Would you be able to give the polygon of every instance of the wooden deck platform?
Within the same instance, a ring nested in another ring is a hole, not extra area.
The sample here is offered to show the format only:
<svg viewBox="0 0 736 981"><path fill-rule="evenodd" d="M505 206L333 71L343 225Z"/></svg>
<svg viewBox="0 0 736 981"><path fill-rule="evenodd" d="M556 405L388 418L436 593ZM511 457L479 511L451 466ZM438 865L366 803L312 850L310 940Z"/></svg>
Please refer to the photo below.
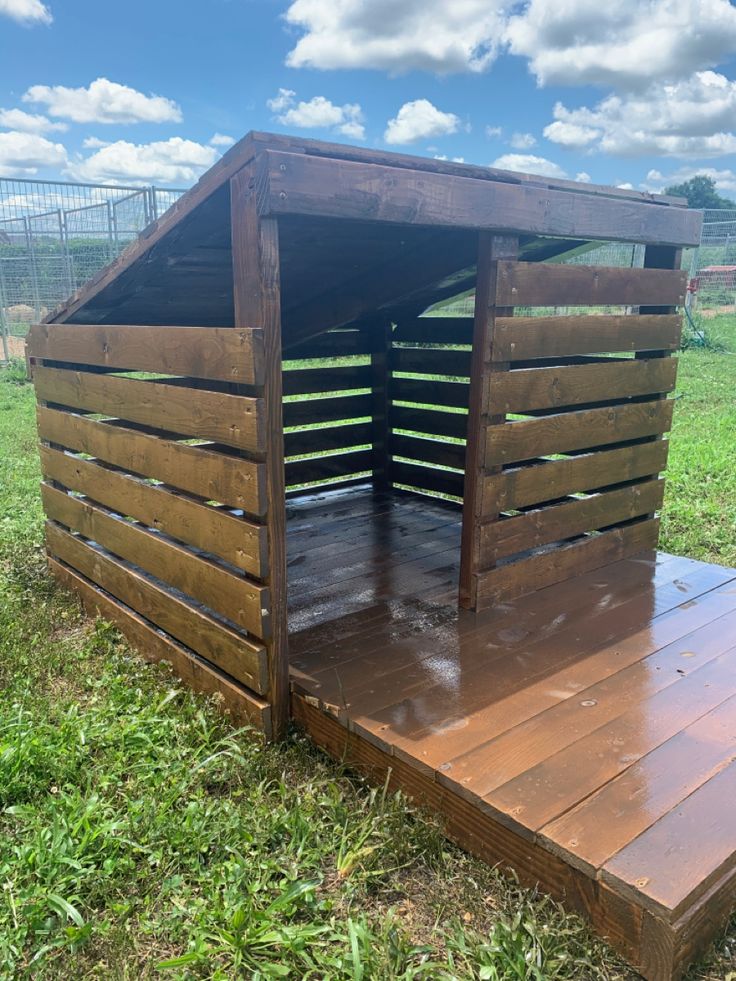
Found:
<svg viewBox="0 0 736 981"><path fill-rule="evenodd" d="M390 769L392 784L442 814L450 837L488 861L513 868L525 884L536 884L587 916L646 978L660 980L678 977L727 920L736 891L736 570L650 551L478 614L456 608L461 514L457 507L415 496L374 493L365 486L295 498L287 507L292 711L318 745L382 781Z"/></svg>

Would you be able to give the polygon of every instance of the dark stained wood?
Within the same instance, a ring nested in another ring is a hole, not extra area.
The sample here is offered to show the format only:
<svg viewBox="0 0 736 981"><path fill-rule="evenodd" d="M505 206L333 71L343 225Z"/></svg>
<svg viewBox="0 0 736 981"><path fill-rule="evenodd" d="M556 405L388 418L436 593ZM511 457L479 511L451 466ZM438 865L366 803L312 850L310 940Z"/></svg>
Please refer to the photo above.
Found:
<svg viewBox="0 0 736 981"><path fill-rule="evenodd" d="M283 418L285 427L299 426L343 420L353 420L370 416L372 404L372 399L369 394L319 398L285 402L283 406Z"/></svg>
<svg viewBox="0 0 736 981"><path fill-rule="evenodd" d="M155 629L133 610L116 601L63 563L49 557L49 566L56 579L66 588L78 595L88 613L93 616L98 615L115 625L138 652L147 660L155 662L167 661L177 674L194 690L217 696L217 703L221 710L230 716L235 724L256 726L267 736L271 736L270 707L267 702L249 691L212 665L198 657L185 647Z"/></svg>
<svg viewBox="0 0 736 981"><path fill-rule="evenodd" d="M538 358L561 357L587 353L664 350L676 351L680 345L683 321L679 315L625 315L520 317L506 319L498 318L496 322L493 355L495 361L518 361Z"/></svg>
<svg viewBox="0 0 736 981"><path fill-rule="evenodd" d="M392 478L395 484L405 485L444 495L463 497L463 474L451 471L394 460L392 466Z"/></svg>
<svg viewBox="0 0 736 981"><path fill-rule="evenodd" d="M443 442L439 440L398 434L393 434L390 439L390 451L394 455L444 467L450 467L462 470L464 466L465 454L465 448L462 444Z"/></svg>
<svg viewBox="0 0 736 981"><path fill-rule="evenodd" d="M265 647L255 643L206 613L201 608L186 602L173 592L129 565L123 563L78 537L70 534L53 522L47 522L46 539L49 553L69 566L198 654L259 694L267 694L268 680Z"/></svg>
<svg viewBox="0 0 736 981"><path fill-rule="evenodd" d="M146 482L128 474L110 469L85 459L42 446L40 450L41 466L44 476L125 516L134 518L147 526L200 550L217 556L257 578L263 578L267 569L267 552L266 529L230 513Z"/></svg>
<svg viewBox="0 0 736 981"><path fill-rule="evenodd" d="M483 484L483 514L526 507L546 501L558 499L570 494L594 490L660 473L667 464L668 442L662 441L582 454L561 459L545 461L504 471L500 474L485 476Z"/></svg>
<svg viewBox="0 0 736 981"><path fill-rule="evenodd" d="M393 370L403 372L430 375L444 375L469 378L470 372L471 352L450 349L414 348L394 348L391 358Z"/></svg>
<svg viewBox="0 0 736 981"><path fill-rule="evenodd" d="M498 375L486 396L490 415L505 413L523 413L533 410L578 405L600 401L602 396L610 400L670 392L675 387L676 363L673 359L650 358L645 359L553 367L545 367L514 370Z"/></svg>
<svg viewBox="0 0 736 981"><path fill-rule="evenodd" d="M508 363L496 363L491 371L486 364L487 356L493 357L496 317L502 316L508 317L514 311L509 307L499 307L496 302L497 276L500 263L518 255L519 243L518 237L500 237L486 233L479 236L477 281L476 285L466 454L461 551L461 565L458 596L460 605L468 609L476 609L478 605L478 581L480 538L479 527L481 520L497 520L500 512L496 509L487 510L486 505L493 502L484 492L484 474L489 472L485 457L488 429L504 422L504 412L486 414L485 410L488 403L487 390L495 390L496 377L507 370ZM501 470L492 467L490 474Z"/></svg>
<svg viewBox="0 0 736 981"><path fill-rule="evenodd" d="M83 410L117 417L190 437L208 438L253 453L259 453L264 449L266 432L263 403L260 399L213 392L198 391L195 399L189 390L150 381L43 367L38 367L32 372L37 396L40 400Z"/></svg>
<svg viewBox="0 0 736 981"><path fill-rule="evenodd" d="M488 428L485 465L507 464L547 456L603 446L607 444L636 440L646 436L667 432L671 429L674 399L623 404L552 414L533 419L508 421L505 425Z"/></svg>
<svg viewBox="0 0 736 981"><path fill-rule="evenodd" d="M691 245L699 244L700 220L693 213L642 203L601 198L595 200L558 191L403 170L382 166L266 150L259 157L262 214L296 214L433 226L457 226L474 229L605 240L618 239L634 242Z"/></svg>
<svg viewBox="0 0 736 981"><path fill-rule="evenodd" d="M370 348L369 337L365 331L353 329L331 330L294 346L289 350L288 359L285 359L285 367L290 364L289 359L316 359L365 355L370 354Z"/></svg>
<svg viewBox="0 0 736 981"><path fill-rule="evenodd" d="M55 361L101 366L109 368L163 373L255 385L263 384L263 340L261 332L256 330L224 328L116 326L112 327L64 324L40 324L32 327L28 336L29 357Z"/></svg>
<svg viewBox="0 0 736 981"><path fill-rule="evenodd" d="M736 698L730 697L714 710L698 719L562 816L546 825L541 832L554 849L579 867L593 870L600 868L619 851L675 808L732 761L734 754L734 732L736 725ZM703 649L697 633L697 654L686 637L673 648L680 661L679 667L702 662ZM713 628L720 631L722 645L728 646L727 630L733 630L733 616L714 621Z"/></svg>
<svg viewBox="0 0 736 981"><path fill-rule="evenodd" d="M459 408L467 409L469 405L470 391L468 382L460 381L442 381L400 377L392 376L390 387L391 398L395 401L409 402L422 405L428 408L442 407Z"/></svg>
<svg viewBox="0 0 736 981"><path fill-rule="evenodd" d="M446 344L471 346L473 339L473 317L466 317L425 316L418 318L400 318L394 333L394 340L400 342L419 342L425 344Z"/></svg>
<svg viewBox="0 0 736 981"><path fill-rule="evenodd" d="M48 516L68 528L99 544L111 553L136 565L236 623L259 638L267 639L269 631L269 598L268 589L246 579L143 527L124 520L103 509L43 483L41 487L44 510Z"/></svg>
<svg viewBox="0 0 736 981"><path fill-rule="evenodd" d="M286 434L284 440L286 457L355 447L370 443L373 432L370 422L340 425L311 429L297 430Z"/></svg>
<svg viewBox="0 0 736 981"><path fill-rule="evenodd" d="M350 366L329 366L285 371L283 379L283 394L287 396L342 391L348 391L354 389L365 389L370 387L372 378L371 366L366 364Z"/></svg>
<svg viewBox="0 0 736 981"><path fill-rule="evenodd" d="M661 506L664 494L664 480L658 479L604 492L589 497L572 499L559 504L530 510L518 515L480 525L479 565L481 569L491 567L500 559L622 522L658 510Z"/></svg>
<svg viewBox="0 0 736 981"><path fill-rule="evenodd" d="M467 414L434 410L428 408L393 405L391 409L391 420L394 431L400 429L430 435L451 437L465 439L467 431Z"/></svg>
<svg viewBox="0 0 736 981"><path fill-rule="evenodd" d="M389 450L389 442L391 427L390 370L390 361L393 332L393 324L387 316L377 316L365 324L371 343L371 393L372 397L370 442L372 454L372 479L374 490L382 492L391 486L391 458Z"/></svg>
<svg viewBox="0 0 736 981"><path fill-rule="evenodd" d="M596 536L588 537L481 572L477 576L477 609L483 609L513 597L526 594L561 581L571 575L583 573L645 550L656 547L659 530L658 518L605 531Z"/></svg>
<svg viewBox="0 0 736 981"><path fill-rule="evenodd" d="M628 306L645 304L682 305L685 301L687 273L683 270L590 266L552 263L506 262L499 269L496 301L499 305L520 306L624 305ZM670 244L683 245L684 241Z"/></svg>
<svg viewBox="0 0 736 981"><path fill-rule="evenodd" d="M330 478L347 476L362 472L368 473L372 470L373 457L370 449L364 449L335 454L311 459L287 461L286 466L286 486L290 487Z"/></svg>
<svg viewBox="0 0 736 981"><path fill-rule="evenodd" d="M41 439L97 458L145 477L153 478L207 500L238 508L257 516L265 512L265 477L263 465L234 456L213 452L205 447L188 445L120 426L97 421L80 415L39 406L37 410L38 430Z"/></svg>
<svg viewBox="0 0 736 981"><path fill-rule="evenodd" d="M278 225L274 219L260 219L257 210L254 174L252 169L244 169L233 176L230 183L234 306L235 325L262 328L264 340L265 378L263 389L263 414L269 438L266 456L266 485L268 541L268 594L261 606L266 609L270 625L268 648L269 696L272 733L276 739L283 738L288 724L289 708L287 598L285 526L284 417L283 413L280 267Z"/></svg>

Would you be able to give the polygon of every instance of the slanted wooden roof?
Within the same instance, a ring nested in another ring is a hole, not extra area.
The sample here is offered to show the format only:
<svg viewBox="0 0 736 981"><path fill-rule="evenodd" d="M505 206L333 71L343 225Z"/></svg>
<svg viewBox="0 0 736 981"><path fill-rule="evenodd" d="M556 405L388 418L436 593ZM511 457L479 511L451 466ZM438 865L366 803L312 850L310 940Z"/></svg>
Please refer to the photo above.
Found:
<svg viewBox="0 0 736 981"><path fill-rule="evenodd" d="M230 235L230 178L247 165L254 169L261 212L279 217L284 346L301 336L351 321L369 309L419 309L473 285L478 229L489 228L520 233L521 258L538 260L590 247L591 242L611 240L679 245L698 244L701 215L686 210L681 199L379 151L252 132L228 151L181 199L109 265L49 317L50 322L125 324L227 326L233 323L232 257Z"/></svg>

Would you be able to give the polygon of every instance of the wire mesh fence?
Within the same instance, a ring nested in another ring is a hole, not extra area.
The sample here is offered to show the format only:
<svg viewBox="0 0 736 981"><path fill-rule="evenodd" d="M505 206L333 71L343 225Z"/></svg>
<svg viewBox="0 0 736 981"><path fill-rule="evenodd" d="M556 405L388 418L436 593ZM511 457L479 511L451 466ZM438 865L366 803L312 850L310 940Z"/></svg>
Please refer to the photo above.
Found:
<svg viewBox="0 0 736 981"><path fill-rule="evenodd" d="M116 186L0 178L0 331L3 343L2 355L7 359L14 337L24 337L30 324L41 319L119 254L149 223L157 218L181 196L184 190L149 187Z"/></svg>

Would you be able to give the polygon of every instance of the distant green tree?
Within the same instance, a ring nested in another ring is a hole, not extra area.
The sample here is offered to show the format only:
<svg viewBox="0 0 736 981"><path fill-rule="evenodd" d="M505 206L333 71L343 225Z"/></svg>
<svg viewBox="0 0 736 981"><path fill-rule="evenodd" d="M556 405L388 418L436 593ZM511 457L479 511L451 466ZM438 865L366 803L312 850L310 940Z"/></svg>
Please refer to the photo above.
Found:
<svg viewBox="0 0 736 981"><path fill-rule="evenodd" d="M667 187L664 193L687 198L689 207L700 209L736 209L736 202L721 196L716 189L716 184L714 179L706 175L697 175L680 184Z"/></svg>

